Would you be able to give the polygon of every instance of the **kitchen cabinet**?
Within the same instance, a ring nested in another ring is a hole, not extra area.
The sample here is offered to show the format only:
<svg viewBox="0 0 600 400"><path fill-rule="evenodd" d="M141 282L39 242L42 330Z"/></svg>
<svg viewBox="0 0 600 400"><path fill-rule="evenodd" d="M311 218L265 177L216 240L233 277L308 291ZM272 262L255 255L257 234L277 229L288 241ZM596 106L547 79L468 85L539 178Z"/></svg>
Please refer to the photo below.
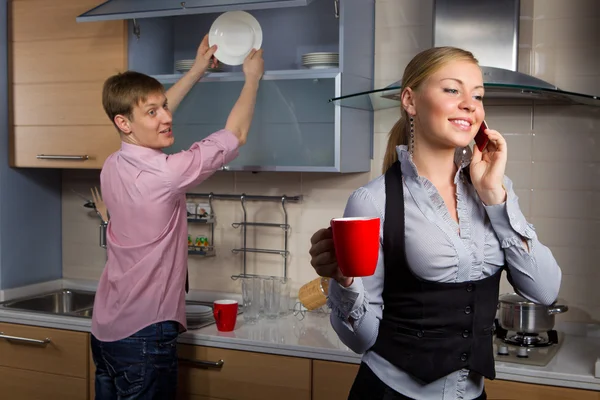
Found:
<svg viewBox="0 0 600 400"><path fill-rule="evenodd" d="M312 360L312 400L346 400L359 369L359 364L353 364L316 360Z"/></svg>
<svg viewBox="0 0 600 400"><path fill-rule="evenodd" d="M86 400L88 396L88 333L4 323L0 323L0 334L12 337L11 341L0 337L0 392L3 398L12 398L21 400L40 399L49 399Z"/></svg>
<svg viewBox="0 0 600 400"><path fill-rule="evenodd" d="M373 111L336 106L328 100L351 92L371 90L373 85L374 23L374 0L312 0L301 6L286 7L276 3L292 3L283 1L262 2L258 10L256 1L236 1L235 8L247 10L258 20L262 28L265 69L259 92L249 139L237 159L224 169L232 171L242 171L362 172L370 170L373 140ZM128 21L128 68L153 76L168 88L182 76L175 68L175 61L195 58L199 43L221 11L207 6L200 11L187 1L185 9L173 14L168 8L179 8L179 3L164 8L157 2L155 11L149 4L146 10L138 10L134 13L116 11L122 3L114 2L112 16L105 11L94 10L96 17L104 11L103 19L130 18L135 14L135 21ZM178 152L224 126L228 115L239 95L244 81L242 66L224 66L222 72L208 72L184 100L174 115L175 144L166 153ZM302 66L302 55L311 52L339 52L339 65L321 69L308 69ZM87 22L80 25L92 25L101 22Z"/></svg>
<svg viewBox="0 0 600 400"><path fill-rule="evenodd" d="M10 165L16 167L61 168L88 168L99 169L108 155L120 147L120 139L116 130L103 111L101 99L102 86L105 79L112 74L125 70L127 66L127 55L126 24L121 21L102 22L95 24L80 24L75 21L75 17L89 8L100 4L99 0L36 0L24 1L14 0L9 2L9 100L9 132Z"/></svg>
<svg viewBox="0 0 600 400"><path fill-rule="evenodd" d="M297 400L311 400L311 360L300 358L200 346L185 345L181 344L178 349L179 363L178 399L201 399L264 400L276 399Z"/></svg>
<svg viewBox="0 0 600 400"><path fill-rule="evenodd" d="M560 387L501 380L495 380L491 381L486 379L485 386L488 400L600 400L600 392L588 390L584 390Z"/></svg>

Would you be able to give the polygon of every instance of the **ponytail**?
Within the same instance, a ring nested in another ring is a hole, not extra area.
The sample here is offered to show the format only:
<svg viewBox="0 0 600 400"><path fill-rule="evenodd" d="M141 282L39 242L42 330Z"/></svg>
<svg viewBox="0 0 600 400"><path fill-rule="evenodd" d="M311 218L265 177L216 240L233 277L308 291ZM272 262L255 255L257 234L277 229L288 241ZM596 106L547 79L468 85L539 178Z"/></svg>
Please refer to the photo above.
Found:
<svg viewBox="0 0 600 400"><path fill-rule="evenodd" d="M389 136L383 162L382 174L385 174L388 169L398 160L398 154L397 156L396 146L401 145L407 145L406 126L405 118L401 117L394 125L389 133Z"/></svg>

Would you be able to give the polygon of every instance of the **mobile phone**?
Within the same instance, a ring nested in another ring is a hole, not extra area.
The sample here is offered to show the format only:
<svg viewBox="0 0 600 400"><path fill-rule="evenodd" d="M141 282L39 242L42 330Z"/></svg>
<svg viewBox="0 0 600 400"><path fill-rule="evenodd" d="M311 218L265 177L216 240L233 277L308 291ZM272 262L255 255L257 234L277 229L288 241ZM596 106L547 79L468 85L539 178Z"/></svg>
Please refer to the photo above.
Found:
<svg viewBox="0 0 600 400"><path fill-rule="evenodd" d="M479 129L479 130L474 139L477 146L482 153L483 151L487 145L489 140L488 136L484 133L485 129L488 129L487 123L483 120Z"/></svg>

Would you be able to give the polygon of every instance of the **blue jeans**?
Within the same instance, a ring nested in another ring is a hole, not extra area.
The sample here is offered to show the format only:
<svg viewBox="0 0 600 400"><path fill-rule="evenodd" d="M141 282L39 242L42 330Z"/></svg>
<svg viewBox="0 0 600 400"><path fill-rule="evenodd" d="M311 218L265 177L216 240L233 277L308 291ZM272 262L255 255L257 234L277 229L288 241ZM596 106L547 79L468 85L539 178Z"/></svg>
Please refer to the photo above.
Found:
<svg viewBox="0 0 600 400"><path fill-rule="evenodd" d="M113 400L154 399L167 400L176 398L178 366L177 351L177 340L179 333L179 323L172 321L153 324L124 339L113 342L101 342L92 335L91 344L93 358L96 368L95 384L96 400Z"/></svg>

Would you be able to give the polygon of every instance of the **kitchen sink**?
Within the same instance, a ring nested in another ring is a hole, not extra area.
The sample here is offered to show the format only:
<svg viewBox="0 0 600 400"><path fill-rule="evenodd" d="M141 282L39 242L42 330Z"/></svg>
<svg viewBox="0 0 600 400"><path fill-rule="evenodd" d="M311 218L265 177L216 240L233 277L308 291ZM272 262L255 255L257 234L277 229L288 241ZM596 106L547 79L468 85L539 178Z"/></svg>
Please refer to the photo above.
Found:
<svg viewBox="0 0 600 400"><path fill-rule="evenodd" d="M11 300L0 304L1 307L8 309L37 312L51 314L70 315L87 316L87 310L89 310L89 316L91 316L91 311L94 302L95 292L69 289L62 289L57 291Z"/></svg>
<svg viewBox="0 0 600 400"><path fill-rule="evenodd" d="M95 293L96 292L70 289L63 289L56 291L28 297L14 299L0 304L0 308L15 310L41 313L45 314L64 315L86 318L92 318ZM198 320L192 320L188 319L188 329L195 329L216 323L212 315ZM212 302L186 300L186 305L203 305L212 307ZM238 310L239 315L242 310Z"/></svg>

